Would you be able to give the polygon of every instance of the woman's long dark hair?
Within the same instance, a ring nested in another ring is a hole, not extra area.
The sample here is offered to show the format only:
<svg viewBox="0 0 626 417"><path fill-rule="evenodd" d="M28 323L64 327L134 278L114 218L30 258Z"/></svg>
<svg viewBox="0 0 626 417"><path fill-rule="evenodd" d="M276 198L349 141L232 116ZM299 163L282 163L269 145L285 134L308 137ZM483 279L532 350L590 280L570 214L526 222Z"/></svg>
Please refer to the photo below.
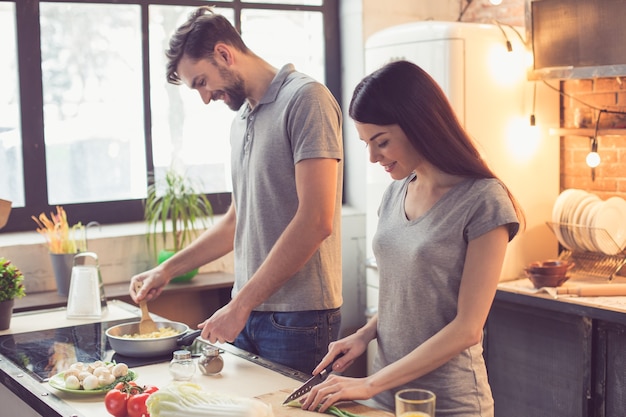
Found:
<svg viewBox="0 0 626 417"><path fill-rule="evenodd" d="M379 125L398 125L421 156L443 172L455 175L477 178L498 178L485 162L472 140L459 121L444 92L432 77L417 65L408 61L395 61L384 66L366 77L356 86L349 107L349 115L355 122ZM525 217L520 206L507 187L507 192L514 206L521 225Z"/></svg>

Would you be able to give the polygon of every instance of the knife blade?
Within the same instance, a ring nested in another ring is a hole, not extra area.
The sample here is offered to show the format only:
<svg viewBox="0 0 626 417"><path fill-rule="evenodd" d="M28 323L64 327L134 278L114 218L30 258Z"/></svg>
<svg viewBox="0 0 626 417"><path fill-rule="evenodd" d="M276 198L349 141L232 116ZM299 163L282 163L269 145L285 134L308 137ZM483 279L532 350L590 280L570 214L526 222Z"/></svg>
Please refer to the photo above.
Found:
<svg viewBox="0 0 626 417"><path fill-rule="evenodd" d="M319 384L325 380L332 371L332 368L336 361L338 359L343 356L343 353L339 353L336 357L334 361L318 374L310 378L285 399L285 400L282 404L284 405L299 398L311 390L315 386Z"/></svg>

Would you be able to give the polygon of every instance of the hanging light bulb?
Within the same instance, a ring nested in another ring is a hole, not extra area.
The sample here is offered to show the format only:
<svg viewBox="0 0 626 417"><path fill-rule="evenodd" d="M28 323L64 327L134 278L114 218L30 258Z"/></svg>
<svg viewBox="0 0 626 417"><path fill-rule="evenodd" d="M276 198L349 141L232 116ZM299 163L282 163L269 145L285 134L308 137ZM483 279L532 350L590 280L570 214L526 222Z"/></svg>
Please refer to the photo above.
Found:
<svg viewBox="0 0 626 417"><path fill-rule="evenodd" d="M502 2L502 0L490 0L490 2L492 5L496 5L496 6L501 4Z"/></svg>
<svg viewBox="0 0 626 417"><path fill-rule="evenodd" d="M586 157L586 161L587 165L591 168L595 168L600 164L601 160L599 155L597 151L598 147L597 135L593 137L589 139L591 139L591 149L587 156Z"/></svg>
<svg viewBox="0 0 626 417"><path fill-rule="evenodd" d="M590 152L586 157L586 161L587 165L591 168L594 168L598 167L601 161L599 154L596 152Z"/></svg>

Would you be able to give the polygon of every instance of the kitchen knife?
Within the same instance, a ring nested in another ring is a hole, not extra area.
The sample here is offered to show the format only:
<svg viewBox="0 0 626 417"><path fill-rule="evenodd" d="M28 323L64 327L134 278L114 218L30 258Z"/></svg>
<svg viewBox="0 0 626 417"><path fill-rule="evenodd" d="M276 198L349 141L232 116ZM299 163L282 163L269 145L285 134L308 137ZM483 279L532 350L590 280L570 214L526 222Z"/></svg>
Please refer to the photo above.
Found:
<svg viewBox="0 0 626 417"><path fill-rule="evenodd" d="M311 390L315 386L319 384L325 380L332 371L332 368L336 361L345 354L341 353L336 356L334 361L318 374L314 376L309 379L302 385L286 398L282 405L284 405L299 398Z"/></svg>

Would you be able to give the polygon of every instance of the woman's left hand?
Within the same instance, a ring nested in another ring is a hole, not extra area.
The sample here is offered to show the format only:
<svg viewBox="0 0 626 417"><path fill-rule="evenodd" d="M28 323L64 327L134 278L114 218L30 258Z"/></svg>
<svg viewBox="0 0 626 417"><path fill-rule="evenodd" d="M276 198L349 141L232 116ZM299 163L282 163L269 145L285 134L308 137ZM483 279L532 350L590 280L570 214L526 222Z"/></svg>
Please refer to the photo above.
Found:
<svg viewBox="0 0 626 417"><path fill-rule="evenodd" d="M313 387L310 392L301 398L302 409L316 411L323 413L331 406L341 400L363 400L371 398L376 393L371 393L369 387L368 378L360 378L346 377L332 374L323 382Z"/></svg>

